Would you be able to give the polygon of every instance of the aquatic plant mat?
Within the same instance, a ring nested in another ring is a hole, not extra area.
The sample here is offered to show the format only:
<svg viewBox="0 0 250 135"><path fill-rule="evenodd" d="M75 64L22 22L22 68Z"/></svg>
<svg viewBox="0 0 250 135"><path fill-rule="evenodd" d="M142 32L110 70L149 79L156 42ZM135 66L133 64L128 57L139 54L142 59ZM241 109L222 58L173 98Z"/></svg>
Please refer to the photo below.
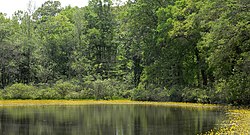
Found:
<svg viewBox="0 0 250 135"><path fill-rule="evenodd" d="M226 115L227 119L220 124L220 126L204 134L207 135L250 135L250 109L229 109Z"/></svg>
<svg viewBox="0 0 250 135"><path fill-rule="evenodd" d="M189 103L171 102L144 102L140 101L122 100L0 100L0 106L25 106L44 105L80 105L99 104L130 104L149 105L156 105L163 106L182 107L201 108L217 108L221 106L211 104L207 104Z"/></svg>
<svg viewBox="0 0 250 135"><path fill-rule="evenodd" d="M54 105L75 105L106 104L126 104L153 105L159 106L178 107L183 107L193 109L221 109L225 111L226 118L219 126L214 129L203 134L210 135L222 135L231 134L250 135L250 109L236 109L232 107L209 104L188 103L170 102L143 102L139 101L123 100L0 100L0 107L22 106L33 106Z"/></svg>
<svg viewBox="0 0 250 135"><path fill-rule="evenodd" d="M0 106L33 106L52 105L81 105L100 104L129 104L148 105L163 106L176 107L195 108L200 109L204 108L209 109L217 109L220 107L224 108L221 106L210 104L206 104L190 103L172 102L146 102L140 101L122 100L0 100Z"/></svg>

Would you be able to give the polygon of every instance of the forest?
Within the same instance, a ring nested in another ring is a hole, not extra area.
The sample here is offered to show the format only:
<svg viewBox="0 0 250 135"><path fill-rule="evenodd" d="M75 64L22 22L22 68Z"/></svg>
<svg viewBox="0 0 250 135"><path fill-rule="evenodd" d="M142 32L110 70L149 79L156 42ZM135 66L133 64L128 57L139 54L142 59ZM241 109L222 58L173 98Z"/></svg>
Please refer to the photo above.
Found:
<svg viewBox="0 0 250 135"><path fill-rule="evenodd" d="M10 18L4 13L0 13L0 99L103 99L107 100L114 99L127 99L143 101L166 101L211 103L241 105L250 105L250 0L128 0L124 5L114 0L90 0L88 6L82 7L62 7L60 1L47 1L38 8L34 8L31 2L25 11L16 11Z"/></svg>

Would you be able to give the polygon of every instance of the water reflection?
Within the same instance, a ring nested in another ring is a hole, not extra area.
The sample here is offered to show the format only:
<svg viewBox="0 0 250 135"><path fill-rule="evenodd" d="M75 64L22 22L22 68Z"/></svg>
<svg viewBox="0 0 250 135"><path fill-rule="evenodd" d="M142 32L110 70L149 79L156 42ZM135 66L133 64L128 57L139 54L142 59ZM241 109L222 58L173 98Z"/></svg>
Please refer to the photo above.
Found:
<svg viewBox="0 0 250 135"><path fill-rule="evenodd" d="M164 135L169 134L178 135L191 135L207 131L214 127L217 122L223 118L223 113L218 111L189 109L157 106L141 105L84 105L82 106L44 106L22 107L4 107L0 108L0 134L5 135Z"/></svg>

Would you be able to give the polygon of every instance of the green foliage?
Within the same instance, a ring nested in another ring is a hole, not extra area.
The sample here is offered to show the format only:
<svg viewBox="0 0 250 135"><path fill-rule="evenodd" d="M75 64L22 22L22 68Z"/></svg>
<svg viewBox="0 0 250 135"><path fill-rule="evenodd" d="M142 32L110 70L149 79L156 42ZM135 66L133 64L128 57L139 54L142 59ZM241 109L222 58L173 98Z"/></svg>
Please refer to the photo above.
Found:
<svg viewBox="0 0 250 135"><path fill-rule="evenodd" d="M9 36L11 32L8 28L9 25L10 27L10 22L9 24L10 20L8 19L7 19L3 13L0 13L0 42L4 42L2 41Z"/></svg>
<svg viewBox="0 0 250 135"><path fill-rule="evenodd" d="M0 89L0 100L2 100L4 96L3 95L3 91L4 90Z"/></svg>
<svg viewBox="0 0 250 135"><path fill-rule="evenodd" d="M78 92L79 90L79 86L73 84L69 82L58 82L51 88L60 95L60 98L66 98L66 96L75 92Z"/></svg>
<svg viewBox="0 0 250 135"><path fill-rule="evenodd" d="M37 87L30 85L23 84L19 83L20 84L14 84L8 87L1 91L0 96L0 98L7 99L98 99L96 100L105 99L103 100L117 99L130 98L131 96L132 91L127 89L130 87L126 84L122 84L120 81L108 79L109 80L99 80L87 82L82 85L75 84L71 82L64 82L60 81L58 82L54 85L50 87L48 86L37 86Z"/></svg>
<svg viewBox="0 0 250 135"><path fill-rule="evenodd" d="M81 95L77 92L70 92L63 98L68 99L81 99Z"/></svg>
<svg viewBox="0 0 250 135"><path fill-rule="evenodd" d="M5 88L3 92L3 94L2 94L4 99L32 99L36 98L35 96L36 92L36 88L35 87L23 84L19 84L21 83L17 84L14 84L11 86Z"/></svg>
<svg viewBox="0 0 250 135"><path fill-rule="evenodd" d="M188 102L203 103L211 103L210 96L212 95L208 95L211 93L209 93L210 91L209 89L195 88L184 88L182 93L183 101Z"/></svg>
<svg viewBox="0 0 250 135"><path fill-rule="evenodd" d="M110 96L113 91L112 88L111 90L112 84L111 86L107 80L97 80L93 82L92 85L95 99L111 99L111 96Z"/></svg>
<svg viewBox="0 0 250 135"><path fill-rule="evenodd" d="M44 88L46 89L40 89L38 92L37 90L38 97L37 95L37 99L61 99L62 96L55 90L52 88Z"/></svg>
<svg viewBox="0 0 250 135"><path fill-rule="evenodd" d="M250 2L246 0L202 0L143 0L129 1L121 6L113 5L113 0L90 0L88 6L82 8L70 7L62 8L60 1L48 1L34 11L30 4L27 11L17 11L11 19L0 13L0 87L5 88L0 95L3 99L106 99L129 98L136 100L165 101L177 101L211 103L249 104L249 81L250 71L249 67L250 55L250 22ZM47 84L42 87L38 84Z"/></svg>
<svg viewBox="0 0 250 135"><path fill-rule="evenodd" d="M134 100L145 101L182 101L182 96L180 91L181 89L182 88L178 86L174 86L170 88L163 87L165 88L156 87L152 85L145 87L145 85L141 84L133 91L132 99Z"/></svg>
<svg viewBox="0 0 250 135"><path fill-rule="evenodd" d="M236 105L241 105L239 104L249 105L250 103L250 76L244 73L236 73L231 77L230 77L228 82L226 82L224 89L226 92L227 102Z"/></svg>
<svg viewBox="0 0 250 135"><path fill-rule="evenodd" d="M108 80L99 80L93 81L87 84L87 90L88 91L84 90L89 93L91 92L92 93L94 98L97 99L115 99L124 98L128 98L130 97L130 93L128 89L129 88L127 84L123 84L122 82L116 80L110 79L106 79Z"/></svg>

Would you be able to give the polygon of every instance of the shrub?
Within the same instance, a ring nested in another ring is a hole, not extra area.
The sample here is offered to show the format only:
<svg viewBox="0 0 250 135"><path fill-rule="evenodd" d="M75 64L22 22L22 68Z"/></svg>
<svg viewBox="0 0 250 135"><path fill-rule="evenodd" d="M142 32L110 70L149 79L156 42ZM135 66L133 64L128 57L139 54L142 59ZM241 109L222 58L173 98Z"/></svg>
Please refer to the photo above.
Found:
<svg viewBox="0 0 250 135"><path fill-rule="evenodd" d="M51 88L45 88L47 89L43 89L39 90L38 94L38 98L41 99L60 99L61 97L61 95L55 90Z"/></svg>
<svg viewBox="0 0 250 135"><path fill-rule="evenodd" d="M112 86L108 86L110 85L108 80L97 80L92 83L93 87L94 95L95 99L111 99L113 94Z"/></svg>
<svg viewBox="0 0 250 135"><path fill-rule="evenodd" d="M209 95L208 94L209 90L208 89L196 88L184 88L182 92L183 101L188 102L192 102L205 103L209 103L210 101Z"/></svg>
<svg viewBox="0 0 250 135"><path fill-rule="evenodd" d="M212 103L226 103L228 99L226 89L226 81L224 80L220 80L215 83L215 87L212 91L209 96L210 96L211 102Z"/></svg>
<svg viewBox="0 0 250 135"><path fill-rule="evenodd" d="M121 93L121 97L127 99L131 99L132 98L133 90L125 90Z"/></svg>
<svg viewBox="0 0 250 135"><path fill-rule="evenodd" d="M80 99L81 97L80 93L78 92L72 91L74 92L69 92L65 97L65 99Z"/></svg>
<svg viewBox="0 0 250 135"><path fill-rule="evenodd" d="M169 89L165 88L164 88L162 89L161 90L158 94L158 100L161 101L170 101L171 99L170 100L171 92Z"/></svg>
<svg viewBox="0 0 250 135"><path fill-rule="evenodd" d="M229 79L225 84L224 89L224 91L226 91L227 98L227 102L236 105L241 105L241 104L245 105L249 105L250 103L250 76L245 73L241 72L243 73L236 73L232 76Z"/></svg>
<svg viewBox="0 0 250 135"><path fill-rule="evenodd" d="M97 79L99 80L91 81L86 81L83 86L84 88L85 89L81 91L81 95L85 97L90 97L90 98L94 97L96 99L107 99L105 100L112 99L116 99L123 98L123 96L128 96L125 92L129 86L125 83L123 83L114 79L107 79L103 80Z"/></svg>
<svg viewBox="0 0 250 135"><path fill-rule="evenodd" d="M181 93L180 92L180 88L178 87L173 87L169 88L165 87L164 88L160 87L156 87L152 84L148 84L146 88L145 84L139 84L139 86L133 91L132 98L133 100L146 101L182 101Z"/></svg>
<svg viewBox="0 0 250 135"><path fill-rule="evenodd" d="M146 89L144 84L139 84L138 87L133 90L132 97L133 100L144 101L148 101L153 100L151 98L150 91L147 89Z"/></svg>
<svg viewBox="0 0 250 135"><path fill-rule="evenodd" d="M0 99L3 99L3 91L4 90L0 89Z"/></svg>
<svg viewBox="0 0 250 135"><path fill-rule="evenodd" d="M94 93L93 89L84 89L79 92L80 97L78 98L83 99L94 99Z"/></svg>
<svg viewBox="0 0 250 135"><path fill-rule="evenodd" d="M34 99L36 98L36 94L35 94L37 89L35 88L37 87L32 86L19 83L20 84L14 84L10 86L5 88L3 94L3 98L6 99Z"/></svg>
<svg viewBox="0 0 250 135"><path fill-rule="evenodd" d="M131 90L127 90L130 86L114 79L108 79L106 80L99 80L93 81L93 80L82 83L77 82L77 84L73 82L66 82L58 81L55 85L51 87L50 85L46 84L37 84L37 87L29 85L21 84L15 84L11 86L7 87L2 91L0 91L0 98L2 97L5 99L104 99L108 100L111 99L115 99L126 98L131 97Z"/></svg>
<svg viewBox="0 0 250 135"><path fill-rule="evenodd" d="M73 84L69 82L58 82L51 88L54 90L60 95L60 98L65 98L67 94L68 95L70 93L79 91L79 86Z"/></svg>

